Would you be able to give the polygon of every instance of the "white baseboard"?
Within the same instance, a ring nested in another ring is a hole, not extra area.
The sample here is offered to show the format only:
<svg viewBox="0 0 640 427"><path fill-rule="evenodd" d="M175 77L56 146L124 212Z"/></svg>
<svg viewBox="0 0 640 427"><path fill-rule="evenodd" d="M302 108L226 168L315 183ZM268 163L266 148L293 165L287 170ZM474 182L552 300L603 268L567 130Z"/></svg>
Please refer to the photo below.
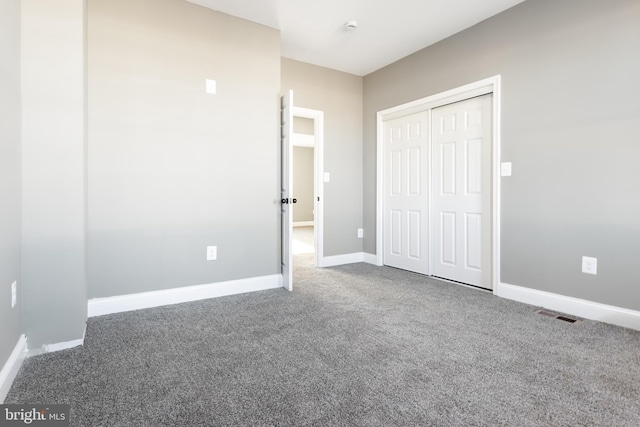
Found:
<svg viewBox="0 0 640 427"><path fill-rule="evenodd" d="M359 253L354 253L334 256L324 257L319 267L329 267L349 264L362 262L374 265L378 265L377 258L378 256L362 252L357 252Z"/></svg>
<svg viewBox="0 0 640 427"><path fill-rule="evenodd" d="M46 344L39 348L35 349L31 349L27 351L27 357L37 356L37 355L54 352L60 351L72 348L83 345L86 333L86 322L83 329L83 334L81 339L73 340L69 341L50 344Z"/></svg>
<svg viewBox="0 0 640 427"><path fill-rule="evenodd" d="M39 348L35 349L30 349L27 354L27 357L37 356L42 354L55 352L64 350L80 346L82 346L84 342L84 339L75 340L64 342L50 344L46 344Z"/></svg>
<svg viewBox="0 0 640 427"><path fill-rule="evenodd" d="M496 295L505 298L569 314L588 319L617 325L637 330L640 330L640 312L632 310L571 297L556 294L504 283L500 283L497 290Z"/></svg>
<svg viewBox="0 0 640 427"><path fill-rule="evenodd" d="M314 226L314 221L301 221L297 222L293 222L293 227L305 227Z"/></svg>
<svg viewBox="0 0 640 427"><path fill-rule="evenodd" d="M24 333L19 339L8 359L0 371L0 404L4 403L4 401L23 362L26 356L27 342Z"/></svg>
<svg viewBox="0 0 640 427"><path fill-rule="evenodd" d="M230 281L163 290L102 298L95 298L88 301L88 317L100 316L109 314L168 305L251 292L282 287L282 275L277 275L266 276Z"/></svg>
<svg viewBox="0 0 640 427"><path fill-rule="evenodd" d="M383 266L378 264L377 255L373 254L365 253L363 253L363 262L374 265L379 266Z"/></svg>
<svg viewBox="0 0 640 427"><path fill-rule="evenodd" d="M355 253L333 256L323 257L321 261L321 265L318 267L329 267L342 265L363 262L364 260L364 255L361 251L357 253Z"/></svg>

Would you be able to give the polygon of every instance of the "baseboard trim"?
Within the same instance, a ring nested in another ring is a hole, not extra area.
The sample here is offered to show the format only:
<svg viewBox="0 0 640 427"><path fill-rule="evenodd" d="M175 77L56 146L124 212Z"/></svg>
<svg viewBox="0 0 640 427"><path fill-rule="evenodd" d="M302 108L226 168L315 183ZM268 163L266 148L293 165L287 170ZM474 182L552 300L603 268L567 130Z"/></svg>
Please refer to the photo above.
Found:
<svg viewBox="0 0 640 427"><path fill-rule="evenodd" d="M640 330L640 311L637 311L561 295L504 283L500 283L496 294L501 297L569 314L588 319L612 324L637 330Z"/></svg>
<svg viewBox="0 0 640 427"><path fill-rule="evenodd" d="M282 276L281 274L222 282L156 291L101 298L95 298L88 301L88 317L93 317L116 313L181 303L245 293L282 287Z"/></svg>
<svg viewBox="0 0 640 427"><path fill-rule="evenodd" d="M37 356L42 354L56 352L80 346L82 346L84 342L84 338L80 339L63 342L50 344L45 344L40 348L28 350L27 357Z"/></svg>
<svg viewBox="0 0 640 427"><path fill-rule="evenodd" d="M363 253L363 262L374 265L379 266L383 266L378 264L377 255L373 254L365 253Z"/></svg>
<svg viewBox="0 0 640 427"><path fill-rule="evenodd" d="M323 257L320 267L330 267L349 264L363 262L364 260L364 255L361 251L357 253L346 254L333 256Z"/></svg>
<svg viewBox="0 0 640 427"><path fill-rule="evenodd" d="M27 350L27 343L25 335L23 333L19 338L12 352L0 372L0 404L3 404L26 356Z"/></svg>
<svg viewBox="0 0 640 427"><path fill-rule="evenodd" d="M293 222L293 227L305 227L314 226L314 221L301 221L297 222Z"/></svg>

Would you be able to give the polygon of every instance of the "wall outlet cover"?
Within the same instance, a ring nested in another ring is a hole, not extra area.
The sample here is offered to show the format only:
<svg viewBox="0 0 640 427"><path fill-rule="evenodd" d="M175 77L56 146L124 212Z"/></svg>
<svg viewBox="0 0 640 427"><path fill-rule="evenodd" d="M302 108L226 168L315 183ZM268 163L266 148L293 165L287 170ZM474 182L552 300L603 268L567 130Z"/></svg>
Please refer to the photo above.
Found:
<svg viewBox="0 0 640 427"><path fill-rule="evenodd" d="M217 93L217 85L216 80L208 79L206 81L206 93L214 95Z"/></svg>
<svg viewBox="0 0 640 427"><path fill-rule="evenodd" d="M596 275L597 273L597 258L583 256L582 259L582 272L588 274Z"/></svg>
<svg viewBox="0 0 640 427"><path fill-rule="evenodd" d="M207 249L207 255L206 259L209 261L218 259L217 258L217 246L208 246Z"/></svg>
<svg viewBox="0 0 640 427"><path fill-rule="evenodd" d="M363 229L361 228L360 227L357 231L357 237L359 238L363 238Z"/></svg>
<svg viewBox="0 0 640 427"><path fill-rule="evenodd" d="M11 308L13 308L16 306L17 302L17 283L15 280L11 285Z"/></svg>

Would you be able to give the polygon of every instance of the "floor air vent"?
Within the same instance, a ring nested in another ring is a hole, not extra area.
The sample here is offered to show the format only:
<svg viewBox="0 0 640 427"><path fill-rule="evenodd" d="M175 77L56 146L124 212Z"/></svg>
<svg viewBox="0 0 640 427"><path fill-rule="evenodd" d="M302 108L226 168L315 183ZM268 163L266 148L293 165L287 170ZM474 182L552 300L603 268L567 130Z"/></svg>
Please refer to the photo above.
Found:
<svg viewBox="0 0 640 427"><path fill-rule="evenodd" d="M573 318L556 313L541 309L534 312L538 314L545 316L550 317L570 323L579 323L580 321L579 319Z"/></svg>
<svg viewBox="0 0 640 427"><path fill-rule="evenodd" d="M579 320L563 316L557 316L556 318L560 320L562 320L566 322L573 323L575 323Z"/></svg>

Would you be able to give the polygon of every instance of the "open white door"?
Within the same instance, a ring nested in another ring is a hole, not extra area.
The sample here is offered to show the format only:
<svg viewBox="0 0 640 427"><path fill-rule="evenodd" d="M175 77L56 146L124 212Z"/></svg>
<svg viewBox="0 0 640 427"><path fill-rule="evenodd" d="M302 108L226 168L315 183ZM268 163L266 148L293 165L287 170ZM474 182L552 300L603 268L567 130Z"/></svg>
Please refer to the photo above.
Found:
<svg viewBox="0 0 640 427"><path fill-rule="evenodd" d="M281 96L281 271L283 278L283 287L292 292L293 278L292 236L293 234L293 205L296 200L292 198L293 186L292 170L293 150L292 140L293 128L293 91L291 89L286 95Z"/></svg>

